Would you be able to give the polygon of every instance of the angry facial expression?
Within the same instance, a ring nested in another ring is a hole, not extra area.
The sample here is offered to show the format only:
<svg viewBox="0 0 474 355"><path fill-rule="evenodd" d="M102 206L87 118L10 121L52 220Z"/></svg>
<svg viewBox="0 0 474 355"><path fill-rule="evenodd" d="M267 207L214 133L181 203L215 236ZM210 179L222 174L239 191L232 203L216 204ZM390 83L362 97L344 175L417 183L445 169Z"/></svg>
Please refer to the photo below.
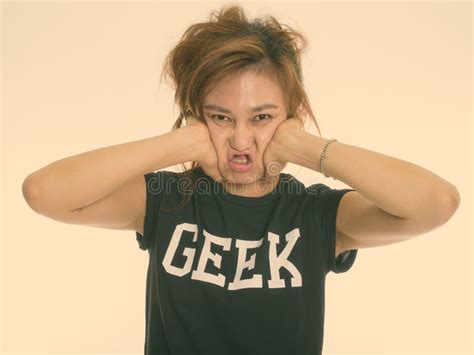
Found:
<svg viewBox="0 0 474 355"><path fill-rule="evenodd" d="M250 71L226 78L218 82L204 99L204 116L210 135L218 156L218 166L219 170L228 183L245 187L254 187L259 184L259 179L265 175L265 169L262 158L265 150L279 124L287 118L286 100L279 84L267 76Z"/></svg>

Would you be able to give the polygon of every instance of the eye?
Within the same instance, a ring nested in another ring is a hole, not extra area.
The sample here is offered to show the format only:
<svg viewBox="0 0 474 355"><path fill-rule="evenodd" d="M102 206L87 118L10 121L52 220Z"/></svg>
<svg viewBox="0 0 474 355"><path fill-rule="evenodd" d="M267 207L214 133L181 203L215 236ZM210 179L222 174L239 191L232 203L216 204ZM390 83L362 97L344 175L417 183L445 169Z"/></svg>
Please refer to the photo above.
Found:
<svg viewBox="0 0 474 355"><path fill-rule="evenodd" d="M273 118L272 117L271 115L265 114L260 114L254 117L268 116L266 117L269 119ZM263 120L256 120L259 121L263 121L266 119L261 119Z"/></svg>
<svg viewBox="0 0 474 355"><path fill-rule="evenodd" d="M216 114L217 115L212 115L210 116L211 118L220 117L226 118L227 116ZM216 118L217 121L226 121L222 119L218 119Z"/></svg>
<svg viewBox="0 0 474 355"><path fill-rule="evenodd" d="M210 117L218 121L226 122L228 117L223 115L217 114L213 115L210 115ZM257 122L259 122L271 119L272 117L271 115L265 114L260 114L254 117L258 117L262 118L263 116L263 119L256 119Z"/></svg>

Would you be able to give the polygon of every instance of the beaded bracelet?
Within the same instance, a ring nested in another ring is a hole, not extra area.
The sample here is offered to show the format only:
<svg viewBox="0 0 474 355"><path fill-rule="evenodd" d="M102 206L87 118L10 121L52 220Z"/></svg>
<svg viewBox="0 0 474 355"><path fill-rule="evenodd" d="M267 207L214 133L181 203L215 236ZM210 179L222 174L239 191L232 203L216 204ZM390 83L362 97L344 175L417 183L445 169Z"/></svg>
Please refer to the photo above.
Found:
<svg viewBox="0 0 474 355"><path fill-rule="evenodd" d="M338 140L336 139L331 139L327 141L326 142L321 155L320 162L320 169L324 177L330 177L325 173L324 166L324 161L327 157L327 150L329 145L334 142L338 142ZM335 179L333 176L332 178L335 180Z"/></svg>

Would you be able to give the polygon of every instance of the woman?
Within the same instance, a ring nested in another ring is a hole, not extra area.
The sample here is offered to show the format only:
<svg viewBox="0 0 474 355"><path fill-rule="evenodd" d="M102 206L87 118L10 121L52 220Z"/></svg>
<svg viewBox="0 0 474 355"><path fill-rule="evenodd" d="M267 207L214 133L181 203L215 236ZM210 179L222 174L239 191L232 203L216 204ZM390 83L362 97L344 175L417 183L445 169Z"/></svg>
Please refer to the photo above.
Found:
<svg viewBox="0 0 474 355"><path fill-rule="evenodd" d="M135 231L139 247L149 253L146 298L145 354L322 354L324 329L325 279L329 271L339 273L348 271L354 263L358 249L395 243L428 231L445 223L456 210L460 199L456 187L440 177L414 164L330 139L314 136L304 131L304 116L316 122L303 86L300 56L306 45L303 35L270 17L249 21L239 6L229 6L213 14L208 22L192 25L166 59L165 71L176 88L176 101L182 111L171 132L158 136L99 149L57 161L29 175L22 184L25 198L34 211L63 222ZM320 183L306 187L294 177L281 171L289 161L345 182L350 188L337 190ZM163 168L192 161L192 168L179 173Z"/></svg>

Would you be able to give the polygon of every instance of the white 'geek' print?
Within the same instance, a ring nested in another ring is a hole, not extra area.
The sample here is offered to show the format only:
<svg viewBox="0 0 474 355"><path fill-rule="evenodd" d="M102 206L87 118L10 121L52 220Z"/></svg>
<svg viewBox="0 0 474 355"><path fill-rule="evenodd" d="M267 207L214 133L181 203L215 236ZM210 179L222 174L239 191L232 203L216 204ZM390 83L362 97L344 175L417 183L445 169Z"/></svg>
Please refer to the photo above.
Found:
<svg viewBox="0 0 474 355"><path fill-rule="evenodd" d="M295 228L285 235L286 244L284 249L278 256L276 246L280 241L280 235L268 231L269 251L270 279L267 280L268 288L285 288L285 280L281 278L279 270L283 267L292 275L291 280L291 287L302 287L302 278L300 273L293 263L288 260L290 254L300 236L299 228ZM214 284L224 288L226 277L220 273L216 275L204 271L209 259L219 270L221 266L222 256L216 253L211 253L211 244L221 245L224 251L229 251L233 239L216 236L203 230L205 240L198 264L197 269L192 272L191 279L197 280ZM247 260L247 250L261 247L263 239L253 241L236 239L236 247L238 250L238 254L235 277L233 281L229 283L228 290L237 290L247 288L263 288L262 274L254 274L252 278L248 279L241 279L242 273L245 269L252 270L255 266L256 253L252 254ZM189 223L182 223L176 226L162 263L166 271L170 274L180 277L187 275L191 270L196 251L196 249L187 247L183 249L183 254L186 258L185 266L179 267L173 266L171 263L175 255L184 231L193 232L193 242L197 242L198 232L198 225Z"/></svg>

